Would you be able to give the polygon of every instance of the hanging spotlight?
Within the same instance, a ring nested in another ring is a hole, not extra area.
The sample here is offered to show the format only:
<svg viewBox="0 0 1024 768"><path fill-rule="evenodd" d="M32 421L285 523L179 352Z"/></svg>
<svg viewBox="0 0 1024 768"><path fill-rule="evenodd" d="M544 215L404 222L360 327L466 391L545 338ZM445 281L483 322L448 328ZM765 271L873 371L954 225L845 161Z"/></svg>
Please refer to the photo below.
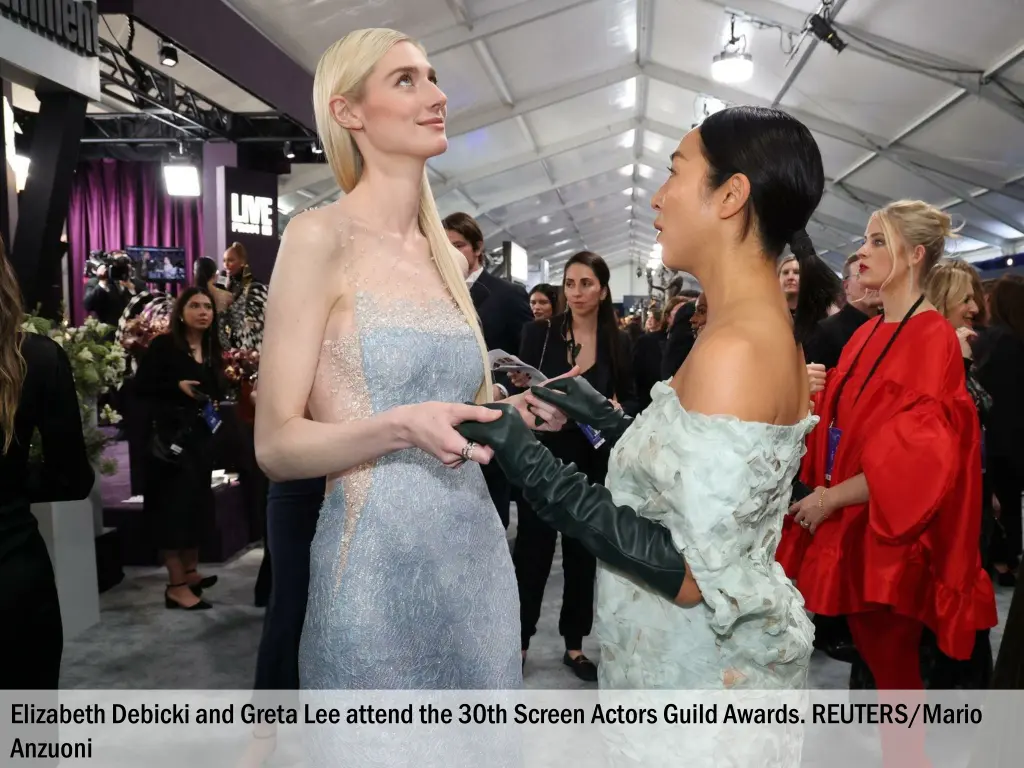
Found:
<svg viewBox="0 0 1024 768"><path fill-rule="evenodd" d="M721 53L713 57L711 72L712 77L715 81L726 84L735 84L747 81L753 76L754 67L751 55L746 52L746 36L737 36L735 31L736 17L732 15L730 23L730 38L726 43Z"/></svg>
<svg viewBox="0 0 1024 768"><path fill-rule="evenodd" d="M837 31L829 20L819 14L813 14L809 20L809 26L810 30L820 41L824 42L834 49L837 53L841 53L847 45L843 40L839 38Z"/></svg>
<svg viewBox="0 0 1024 768"><path fill-rule="evenodd" d="M175 67L178 63L178 51L174 45L164 40L159 40L158 52L161 63L167 67Z"/></svg>
<svg viewBox="0 0 1024 768"><path fill-rule="evenodd" d="M201 193L201 187L198 169L193 161L185 151L184 144L180 143L178 154L172 154L163 165L163 172L167 194L173 197L199 197Z"/></svg>
<svg viewBox="0 0 1024 768"><path fill-rule="evenodd" d="M754 69L752 58L749 54L724 51L713 58L711 73L714 80L724 84L734 84L747 81L752 77Z"/></svg>
<svg viewBox="0 0 1024 768"><path fill-rule="evenodd" d="M292 148L291 142L289 141L284 143L284 152L286 159L291 160L295 159L296 156Z"/></svg>
<svg viewBox="0 0 1024 768"><path fill-rule="evenodd" d="M314 143L312 149L313 155L319 155L323 154L323 148L318 144Z"/></svg>

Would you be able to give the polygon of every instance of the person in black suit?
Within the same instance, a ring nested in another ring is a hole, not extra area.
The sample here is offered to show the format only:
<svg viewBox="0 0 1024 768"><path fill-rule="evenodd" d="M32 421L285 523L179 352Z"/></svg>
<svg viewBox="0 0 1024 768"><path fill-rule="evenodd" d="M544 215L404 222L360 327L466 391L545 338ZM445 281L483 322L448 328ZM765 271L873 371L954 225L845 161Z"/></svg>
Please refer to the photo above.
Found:
<svg viewBox="0 0 1024 768"><path fill-rule="evenodd" d="M674 317L670 319L668 334L663 350L661 365L661 380L667 380L672 378L682 365L693 346L696 338L693 332L692 322L696 309L696 301L688 299L675 311Z"/></svg>
<svg viewBox="0 0 1024 768"><path fill-rule="evenodd" d="M998 583L1005 587L1013 587L1024 574L1019 568L1023 544L1021 499L1024 492L1024 448L1020 442L1024 431L1024 401L1020 398L1024 387L1024 277L1017 275L1003 275L995 285L990 298L990 326L974 345L975 368L978 381L992 398L992 407L985 435L988 474L999 505L999 534L994 540L991 554Z"/></svg>
<svg viewBox="0 0 1024 768"><path fill-rule="evenodd" d="M500 349L510 353L517 352L524 325L534 319L525 289L493 275L487 271L482 231L476 221L467 214L459 212L449 215L443 222L450 241L467 259L469 266L467 281L481 325L485 342L489 350ZM491 497L504 526L508 528L511 497L511 487L495 462L482 468ZM494 400L505 399L509 393L509 383L506 376L496 376Z"/></svg>
<svg viewBox="0 0 1024 768"><path fill-rule="evenodd" d="M617 328L611 301L608 266L600 256L586 251L575 254L566 262L563 281L566 310L549 319L533 322L525 327L518 357L550 378L564 375L577 366L582 377L604 396L614 401L627 415L635 415L639 409L631 363L631 345L627 334ZM580 680L597 680L597 667L582 652L582 640L592 629L596 560L577 540L565 536L561 539L564 580L559 629L565 644L564 662ZM529 503L518 502L518 529L513 556L520 599L523 662L540 616L545 587L550 574L558 533L539 518ZM568 424L564 430L543 436L543 442L558 459L575 465L593 483L604 483L611 447L606 443L595 448L576 424Z"/></svg>
<svg viewBox="0 0 1024 768"><path fill-rule="evenodd" d="M844 265L842 286L846 297L846 303L839 312L820 321L814 333L803 346L806 362L824 365L827 370L836 367L843 348L858 328L865 322L876 314L880 305L880 297L876 294L869 294L860 283L856 266L858 258L855 254L848 257Z"/></svg>
<svg viewBox="0 0 1024 768"><path fill-rule="evenodd" d="M662 362L668 338L668 329L675 317L675 313L685 300L677 295L668 301L663 313L653 310L649 320L649 332L638 338L633 351L633 370L636 382L639 410L644 410L651 402L650 392L656 383L664 380L662 373Z"/></svg>

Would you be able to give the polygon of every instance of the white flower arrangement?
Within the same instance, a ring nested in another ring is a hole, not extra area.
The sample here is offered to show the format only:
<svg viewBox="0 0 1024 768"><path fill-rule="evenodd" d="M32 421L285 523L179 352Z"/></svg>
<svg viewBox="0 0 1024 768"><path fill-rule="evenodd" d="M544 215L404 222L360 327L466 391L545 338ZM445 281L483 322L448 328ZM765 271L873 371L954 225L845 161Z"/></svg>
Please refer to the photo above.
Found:
<svg viewBox="0 0 1024 768"><path fill-rule="evenodd" d="M108 440L95 423L97 396L119 388L123 382L126 365L125 349L112 341L112 328L91 317L78 327L70 327L66 320L59 323L34 315L28 315L21 328L25 332L47 336L64 349L71 365L79 401L87 452L91 461L98 465L102 474L109 475L116 473L117 463L102 457ZM104 422L115 425L121 421L121 415L106 404L98 415ZM38 457L39 446L33 440L33 453Z"/></svg>

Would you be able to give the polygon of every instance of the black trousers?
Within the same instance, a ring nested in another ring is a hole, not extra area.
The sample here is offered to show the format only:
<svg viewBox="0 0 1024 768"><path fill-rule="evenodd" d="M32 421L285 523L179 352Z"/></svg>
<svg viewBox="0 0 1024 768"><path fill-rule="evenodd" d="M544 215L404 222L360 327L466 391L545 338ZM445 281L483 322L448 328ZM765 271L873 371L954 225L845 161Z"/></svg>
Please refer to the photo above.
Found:
<svg viewBox="0 0 1024 768"><path fill-rule="evenodd" d="M272 585L258 653L254 688L258 690L297 690L299 686L298 655L307 602L310 565L310 548L315 532L325 489L325 478L270 484L267 506L267 547L273 560Z"/></svg>
<svg viewBox="0 0 1024 768"><path fill-rule="evenodd" d="M1024 479L1018 475L1012 462L1002 457L990 456L987 472L992 491L999 501L1001 510L996 534L993 538L991 553L993 561L1014 568L1019 564L1024 544L1024 535L1022 535L1022 492L1024 492Z"/></svg>
<svg viewBox="0 0 1024 768"><path fill-rule="evenodd" d="M521 499L521 493L517 498L518 519L516 540L512 556L519 590L521 622L521 648L526 651L536 630L541 611L544 593L554 557L557 532L537 517L532 507ZM596 566L596 559L574 539L561 536L564 580L558 633L563 636L566 650L581 650L583 638L591 633L593 621ZM603 483L607 472L608 451L604 449L594 451L580 434L561 435L547 444L553 453L565 462L574 462L592 483Z"/></svg>
<svg viewBox="0 0 1024 768"><path fill-rule="evenodd" d="M1018 577L1005 623L1003 635L991 685L993 689L1004 690L1024 690L1024 579Z"/></svg>
<svg viewBox="0 0 1024 768"><path fill-rule="evenodd" d="M54 690L58 689L63 645L63 630L54 572L44 541L32 521L33 531L18 533L20 543L6 549L0 563L0 611L5 629L0 634L0 690Z"/></svg>

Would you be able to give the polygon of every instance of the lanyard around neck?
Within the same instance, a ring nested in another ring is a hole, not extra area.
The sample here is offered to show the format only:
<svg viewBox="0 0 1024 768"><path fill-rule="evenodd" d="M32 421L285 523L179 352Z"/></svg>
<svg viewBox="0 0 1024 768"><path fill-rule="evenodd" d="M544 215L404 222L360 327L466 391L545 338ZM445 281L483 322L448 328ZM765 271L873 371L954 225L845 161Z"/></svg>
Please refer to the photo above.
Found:
<svg viewBox="0 0 1024 768"><path fill-rule="evenodd" d="M854 405L856 404L869 382L892 347L897 338L909 320L924 301L925 296L921 295L904 316L891 337L877 358L864 381L861 385L854 400ZM842 393L850 377L856 368L864 351L867 347L874 334L884 321L884 313L878 318L867 338L840 382L832 402L832 424L836 421L837 411Z"/></svg>

